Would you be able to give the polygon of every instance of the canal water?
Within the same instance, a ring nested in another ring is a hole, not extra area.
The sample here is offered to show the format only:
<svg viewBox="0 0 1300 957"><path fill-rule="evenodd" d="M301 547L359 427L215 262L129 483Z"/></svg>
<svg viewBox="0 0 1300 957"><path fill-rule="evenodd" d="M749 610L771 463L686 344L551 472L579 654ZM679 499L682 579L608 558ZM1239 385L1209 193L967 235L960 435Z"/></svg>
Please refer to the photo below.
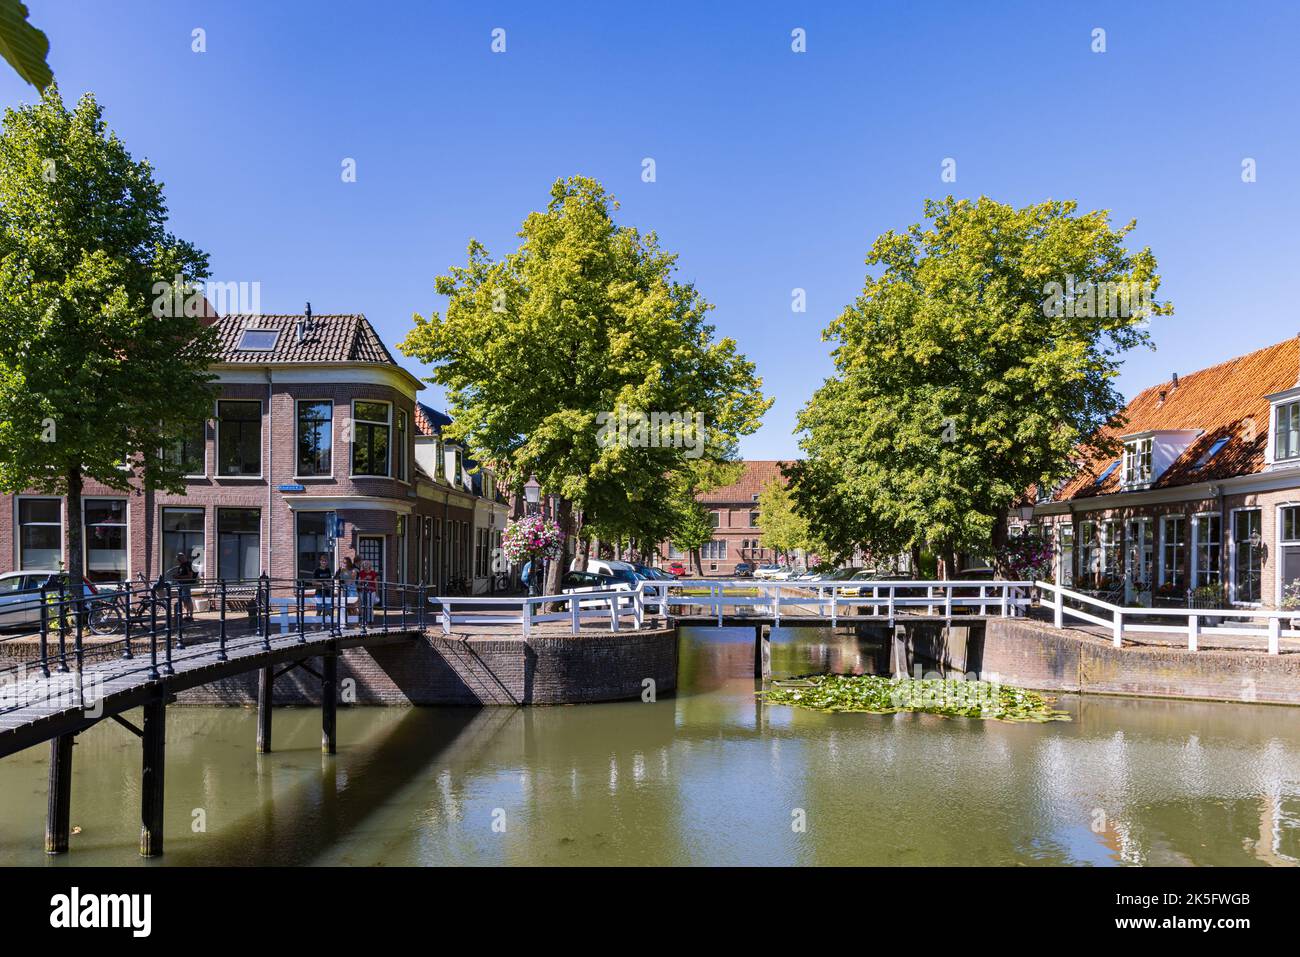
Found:
<svg viewBox="0 0 1300 957"><path fill-rule="evenodd" d="M360 708L339 711L340 755L330 760L319 755L319 711L305 708L276 711L273 755L255 755L255 712L247 708L169 708L166 855L158 862L138 858L139 742L122 727L107 721L81 736L75 751L71 853L50 861L41 850L46 798L46 748L0 759L0 865L203 865L216 864L433 865L458 864L821 864L944 865L1091 864L1295 865L1300 859L1300 708L1061 696L1072 722L1027 726L920 715L824 715L757 703L752 675L752 630L683 630L678 695L657 701L524 709ZM773 636L773 671L777 676L870 668L871 647L825 631L791 630Z"/></svg>

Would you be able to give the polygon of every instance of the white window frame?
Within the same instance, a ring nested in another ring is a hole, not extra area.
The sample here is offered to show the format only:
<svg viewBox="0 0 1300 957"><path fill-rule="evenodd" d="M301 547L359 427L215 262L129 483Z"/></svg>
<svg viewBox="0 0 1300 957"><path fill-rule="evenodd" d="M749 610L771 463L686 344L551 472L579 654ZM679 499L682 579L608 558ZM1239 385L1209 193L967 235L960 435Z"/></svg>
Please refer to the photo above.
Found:
<svg viewBox="0 0 1300 957"><path fill-rule="evenodd" d="M335 409L336 403L334 399L325 397L317 398L302 397L294 399L294 444L293 448L294 472L297 473L299 464L298 455L300 419L300 405L304 403L311 404L330 403L330 451L331 459L330 470L326 473L310 475L293 475L294 481L313 481L330 480L334 479L337 463L336 446L334 433Z"/></svg>
<svg viewBox="0 0 1300 957"><path fill-rule="evenodd" d="M1288 463L1300 461L1300 443L1297 444L1297 448L1292 450L1292 454L1285 457L1278 457L1278 445L1282 432L1279 421L1281 412L1285 409L1295 409L1295 415L1300 418L1300 398L1291 398L1274 403L1271 412L1271 430L1270 441L1268 445L1271 461L1277 463Z"/></svg>
<svg viewBox="0 0 1300 957"><path fill-rule="evenodd" d="M281 333L280 329L271 328L249 327L240 331L240 336L236 343L235 350L241 352L267 353L274 352L278 344ZM269 333L275 335L274 339L269 347L247 347L243 345L244 340L248 333Z"/></svg>
<svg viewBox="0 0 1300 957"><path fill-rule="evenodd" d="M363 398L353 398L350 407L352 425L349 446L349 478L377 478L392 477L393 457L392 453L393 433L393 404L390 400ZM358 424L381 425L379 421L369 419L363 420L359 419L356 412L357 402L373 404L384 404L387 408L387 422L383 423L388 430L387 457L384 473L355 473L355 449L358 436Z"/></svg>
<svg viewBox="0 0 1300 957"><path fill-rule="evenodd" d="M1230 530L1228 551L1230 564L1229 573L1229 596L1232 604L1247 607L1261 607L1263 599L1262 579L1263 575L1263 554L1260 561L1260 600L1251 602L1237 600L1237 545L1236 524L1239 513L1248 512L1259 512L1261 547L1263 546L1263 508L1258 505L1237 506L1229 510L1229 526Z"/></svg>
<svg viewBox="0 0 1300 957"><path fill-rule="evenodd" d="M15 570L21 571L42 570L24 568L22 549L22 539L21 502L29 500L46 501L56 501L59 506L59 561L63 563L67 547L67 525L66 500L60 496L38 495L20 495L14 497L14 544ZM34 523L47 527L49 523Z"/></svg>
<svg viewBox="0 0 1300 957"><path fill-rule="evenodd" d="M1123 487L1132 488L1148 485L1152 482L1152 457L1154 441L1151 435L1130 440L1125 443L1123 459ZM1145 467L1139 471L1144 462Z"/></svg>
<svg viewBox="0 0 1300 957"><path fill-rule="evenodd" d="M1159 556L1157 564L1157 585L1162 586L1168 583L1165 546L1167 542L1167 523L1171 520L1182 520L1184 527L1183 538L1181 545L1185 559L1188 546L1188 518L1186 514L1181 512L1170 512L1159 515Z"/></svg>
<svg viewBox="0 0 1300 957"><path fill-rule="evenodd" d="M214 406L214 415L213 476L214 480L223 481L261 481L264 477L267 441L266 415L265 402L262 398L245 398L224 396L217 399ZM259 407L259 472L255 475L245 475L221 474L220 469L220 440L221 426L220 405L224 402L256 402Z"/></svg>
<svg viewBox="0 0 1300 957"><path fill-rule="evenodd" d="M164 525L164 516L167 511L199 512L202 516L203 522L203 528L201 533L203 541L203 577L210 577L207 516L208 510L207 506L176 503L158 505L158 545L160 561L160 569L164 571L171 567L169 553L164 547L164 542L167 532Z"/></svg>
<svg viewBox="0 0 1300 957"><path fill-rule="evenodd" d="M206 479L208 476L208 441L207 437L208 421L206 418L202 424L203 431L202 452L202 460L203 468L200 473L187 473L182 477L186 479ZM214 450L214 459L215 457L215 448Z"/></svg>
<svg viewBox="0 0 1300 957"><path fill-rule="evenodd" d="M1219 572L1220 576L1218 584L1221 588L1224 583L1223 568L1223 524L1221 514L1217 511L1202 511L1191 514L1191 528L1189 537L1191 552L1189 587L1193 590L1202 587L1199 581L1199 525L1197 518L1219 517L1219 540L1215 543L1219 550Z"/></svg>
<svg viewBox="0 0 1300 957"><path fill-rule="evenodd" d="M89 579L89 551L90 537L88 533L90 527L86 519L86 506L91 501L121 501L123 505L124 519L122 525L124 532L125 570L122 582L129 583L133 572L132 561L132 544L130 501L129 497L116 495L92 495L83 497L81 501L82 545L83 554L82 559L83 576Z"/></svg>
<svg viewBox="0 0 1300 957"><path fill-rule="evenodd" d="M1274 524L1275 529L1273 557L1275 563L1274 584L1274 608L1280 608L1283 597L1284 582L1283 573L1285 565L1283 549L1289 546L1300 549L1300 538L1288 540L1283 539L1284 527L1283 514L1286 509L1291 508L1300 509L1300 500L1292 500L1279 503L1274 506L1275 515Z"/></svg>

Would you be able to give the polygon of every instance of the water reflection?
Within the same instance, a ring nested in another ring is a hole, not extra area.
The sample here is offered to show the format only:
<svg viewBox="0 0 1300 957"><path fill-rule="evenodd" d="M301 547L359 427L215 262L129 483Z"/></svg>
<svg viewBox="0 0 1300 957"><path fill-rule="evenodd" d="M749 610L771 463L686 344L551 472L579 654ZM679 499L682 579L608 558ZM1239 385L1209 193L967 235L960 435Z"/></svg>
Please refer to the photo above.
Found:
<svg viewBox="0 0 1300 957"><path fill-rule="evenodd" d="M330 760L318 755L319 715L309 708L277 711L273 755L253 753L255 713L245 709L172 708L169 717L166 864L793 864L1295 864L1300 858L1300 711L1272 707L1110 698L1061 698L1073 722L1023 726L918 715L825 715L763 704L754 695L752 629L701 629L681 637L681 692L659 702L525 709L353 709L340 713L340 755ZM75 755L72 852L50 864L137 864L139 751L137 741L111 722L81 736ZM0 761L0 863L47 864L40 847L46 794L43 748ZM798 630L773 635L773 674L872 670L880 647L825 631ZM206 831L194 832L195 809L205 813Z"/></svg>

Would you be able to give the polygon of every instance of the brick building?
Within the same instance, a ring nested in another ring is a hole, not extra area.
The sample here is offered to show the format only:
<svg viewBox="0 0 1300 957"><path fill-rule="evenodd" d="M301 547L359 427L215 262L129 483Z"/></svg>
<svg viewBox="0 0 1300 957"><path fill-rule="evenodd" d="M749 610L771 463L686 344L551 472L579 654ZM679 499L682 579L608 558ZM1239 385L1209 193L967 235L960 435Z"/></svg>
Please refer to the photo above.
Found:
<svg viewBox="0 0 1300 957"><path fill-rule="evenodd" d="M735 483L714 489L697 497L708 507L714 528L713 538L700 549L701 569L706 576L729 576L738 563L745 562L752 566L778 561L779 557L773 549L763 547L760 540L762 532L758 503L760 493L772 481L785 482L780 468L784 463L777 460L745 460L743 473ZM666 542L659 551L668 561L679 560L690 566L690 555Z"/></svg>
<svg viewBox="0 0 1300 957"><path fill-rule="evenodd" d="M173 565L177 552L189 553L205 579L289 578L310 573L323 553L334 567L346 556L370 560L385 580L428 584L440 590L458 576L486 583L493 532L502 526L507 509L486 469L472 475L460 449L439 436L446 417L415 400L424 383L398 364L363 315L233 315L214 319L221 341L221 359L213 369L219 393L210 416L173 454L190 466L184 495L135 490L128 495L88 481L84 492L85 566L91 581L104 582L155 577ZM0 570L47 569L67 560L66 503L62 498L32 491L14 496L0 510Z"/></svg>
<svg viewBox="0 0 1300 957"><path fill-rule="evenodd" d="M1125 408L1126 423L1112 434L1124 444L1122 455L1088 460L1077 475L1061 487L1039 495L1025 526L1029 533L1047 535L1057 543L1064 580L1134 603L1185 604L1192 589L1202 589L1195 599L1208 605L1215 599L1246 607L1277 607L1288 582L1300 581L1300 340L1291 339L1182 377L1176 375L1139 393Z"/></svg>

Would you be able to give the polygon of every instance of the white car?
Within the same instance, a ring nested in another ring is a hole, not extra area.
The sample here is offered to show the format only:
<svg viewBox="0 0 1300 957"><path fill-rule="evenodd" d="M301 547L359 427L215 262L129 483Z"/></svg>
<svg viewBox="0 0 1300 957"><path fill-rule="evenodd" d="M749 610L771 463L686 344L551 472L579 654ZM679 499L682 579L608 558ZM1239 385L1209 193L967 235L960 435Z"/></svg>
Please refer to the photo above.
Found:
<svg viewBox="0 0 1300 957"><path fill-rule="evenodd" d="M53 576L62 576L66 583L67 574L51 570L24 570L0 574L0 628L38 627L40 622L40 589ZM87 584L86 590L93 593L95 589Z"/></svg>
<svg viewBox="0 0 1300 957"><path fill-rule="evenodd" d="M561 590L563 594L578 594L588 592L613 591L634 591L638 586L621 579L591 571L569 571L564 574L561 581ZM608 597L579 602L580 607L608 607ZM620 604L625 605L631 604L632 598L620 599Z"/></svg>
<svg viewBox="0 0 1300 957"><path fill-rule="evenodd" d="M758 566L753 573L753 577L757 579L774 579L782 571L781 567L775 564L768 563Z"/></svg>

